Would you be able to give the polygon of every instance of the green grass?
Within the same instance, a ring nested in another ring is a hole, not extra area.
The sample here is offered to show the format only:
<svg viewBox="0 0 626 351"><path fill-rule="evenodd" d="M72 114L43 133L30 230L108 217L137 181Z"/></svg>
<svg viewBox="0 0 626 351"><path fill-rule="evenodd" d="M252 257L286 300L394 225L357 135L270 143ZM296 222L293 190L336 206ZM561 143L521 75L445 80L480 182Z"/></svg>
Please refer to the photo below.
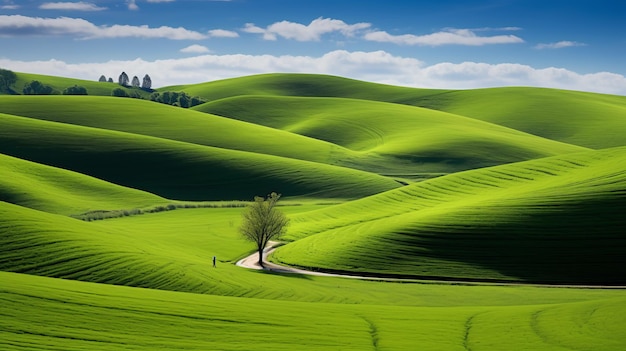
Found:
<svg viewBox="0 0 626 351"><path fill-rule="evenodd" d="M350 159L359 155L342 147L318 140L262 126L162 104L136 99L122 99L113 97L37 96L0 96L0 113L28 117L50 121L157 137L201 145L280 156L316 162L332 164L344 159Z"/></svg>
<svg viewBox="0 0 626 351"><path fill-rule="evenodd" d="M626 148L615 148L536 160L459 173L426 181L378 195L295 217L290 234L292 239L304 238L279 249L274 256L275 260L300 266L357 272L430 277L541 281L564 283L591 283L626 284L624 266L626 253L623 218L626 190Z"/></svg>
<svg viewBox="0 0 626 351"><path fill-rule="evenodd" d="M620 148L593 151L584 149L624 145L624 97L533 88L504 88L461 91L402 88L320 75L267 74L159 90L180 90L212 101L194 109L182 109L140 100L103 97L119 85L20 73L18 85L37 79L60 90L75 84L85 86L91 96L0 96L0 350L329 350L620 350L626 348L626 296L623 290L456 283L427 280L405 283L269 273L235 267L235 261L255 251L237 232L243 210L220 201L215 208L184 209L88 222L68 217L82 211L145 208L182 203L176 200L245 200L277 190L287 197L280 208L291 218L287 244L276 252L275 260L319 269L426 278L529 281L536 282L626 284L624 220L626 189L626 149ZM370 172L384 173L409 179L502 163L507 165L457 173L401 187L394 180ZM218 268L212 268L211 257L218 256Z"/></svg>
<svg viewBox="0 0 626 351"><path fill-rule="evenodd" d="M120 185L150 192L166 198L178 200L248 200L254 196L276 191L288 196L302 196L326 198L355 198L391 189L400 186L395 181L375 174L324 164L273 156L205 146L134 134L84 127L0 114L0 152L9 155L90 175Z"/></svg>
<svg viewBox="0 0 626 351"><path fill-rule="evenodd" d="M99 210L112 210L140 208L162 204L167 204L167 200L149 193L123 187L77 173L24 160L0 154L0 201L3 201L46 212L69 215Z"/></svg>
<svg viewBox="0 0 626 351"><path fill-rule="evenodd" d="M415 99L414 104L457 114L501 125L550 139L591 148L603 148L625 146L624 135L626 131L626 96L621 96L552 89L534 88L513 88L493 88L451 92L444 94L435 95L425 100Z"/></svg>
<svg viewBox="0 0 626 351"><path fill-rule="evenodd" d="M131 350L178 349L201 350L211 349L228 350L326 350L330 349L357 350L377 349L400 350L419 348L423 350L490 350L508 348L519 350L591 349L596 350L616 350L625 347L625 322L626 302L624 298L595 300L587 302L521 306L422 307L351 305L292 302L212 296L111 286L6 273L0 273L3 283L0 294L4 306L0 323L0 345L5 350Z"/></svg>
<svg viewBox="0 0 626 351"><path fill-rule="evenodd" d="M238 96L253 95L321 97L338 97L387 102L421 107L448 112L500 125L549 139L590 148L602 148L624 146L623 136L626 131L626 97L574 91L528 87L512 87L466 90L451 90L421 89L383 85L331 76L298 74L264 74L223 80L199 84L174 87L170 90L183 90L202 96L211 101Z"/></svg>
<svg viewBox="0 0 626 351"><path fill-rule="evenodd" d="M301 96L312 97L338 97L402 103L411 102L417 97L426 96L443 92L442 90L419 89L372 83L334 76L311 74L293 74L276 73L272 74L260 74L189 85L172 86L159 89L165 91L184 91L193 96L200 96L210 101L231 97L245 95Z"/></svg>
<svg viewBox="0 0 626 351"><path fill-rule="evenodd" d="M557 142L462 116L417 107L373 101L339 98L286 97L266 96L239 96L206 103L195 108L200 111L224 116L287 131L330 142L363 154L384 156L375 166L406 173L419 167L424 172L449 172L513 162L585 150L584 148Z"/></svg>

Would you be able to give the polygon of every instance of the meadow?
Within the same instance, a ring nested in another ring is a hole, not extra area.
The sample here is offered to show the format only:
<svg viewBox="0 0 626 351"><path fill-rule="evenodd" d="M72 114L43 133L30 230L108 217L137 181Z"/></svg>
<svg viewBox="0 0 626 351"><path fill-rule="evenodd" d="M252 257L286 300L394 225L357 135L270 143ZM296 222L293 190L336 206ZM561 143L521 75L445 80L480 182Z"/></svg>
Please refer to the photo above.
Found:
<svg viewBox="0 0 626 351"><path fill-rule="evenodd" d="M156 90L182 91L209 101L188 109L137 99L110 97L114 84L19 73L16 88L35 78L60 90L71 85L86 86L89 96L38 96L0 95L0 344L2 350L414 350L621 350L626 348L626 238L623 233L626 196L626 97L537 88L502 88L459 91L404 88L318 75L268 74ZM274 273L241 268L234 263L256 250L238 234L242 208L254 195L282 192L281 209L292 220L281 245L269 259L273 262L320 271L406 279L389 281ZM98 213L117 214L99 221Z"/></svg>

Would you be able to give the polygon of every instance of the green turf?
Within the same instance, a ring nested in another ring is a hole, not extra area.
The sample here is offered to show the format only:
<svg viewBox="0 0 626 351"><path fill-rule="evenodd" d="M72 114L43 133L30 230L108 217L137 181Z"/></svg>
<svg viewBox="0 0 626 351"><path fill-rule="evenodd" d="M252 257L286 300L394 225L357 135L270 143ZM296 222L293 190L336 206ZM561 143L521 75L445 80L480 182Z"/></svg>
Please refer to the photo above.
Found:
<svg viewBox="0 0 626 351"><path fill-rule="evenodd" d="M248 95L303 96L310 97L338 97L402 103L411 102L417 97L427 96L444 92L443 90L419 89L372 83L335 76L308 74L273 73L240 77L190 85L185 85L166 87L159 89L166 91L184 91L193 96L201 96L207 100L212 101L235 96Z"/></svg>
<svg viewBox="0 0 626 351"><path fill-rule="evenodd" d="M384 167L405 173L418 168L423 171L438 172L449 172L513 162L585 150L584 148L557 142L477 120L433 110L403 105L362 100L338 98L285 97L267 96L240 96L211 102L198 106L197 110L276 128L330 142L361 153L383 156L377 166L384 169Z"/></svg>
<svg viewBox="0 0 626 351"><path fill-rule="evenodd" d="M123 187L77 173L31 162L0 154L0 200L30 208L52 213L71 215L100 210L114 210L140 208L157 205L167 204L167 200L149 193Z"/></svg>
<svg viewBox="0 0 626 351"><path fill-rule="evenodd" d="M22 116L57 122L132 133L220 148L253 152L331 164L358 156L346 149L330 143L266 127L171 106L137 99L122 99L113 97L37 96L0 96L0 113Z"/></svg>
<svg viewBox="0 0 626 351"><path fill-rule="evenodd" d="M292 302L211 296L111 286L7 273L0 273L3 282L0 291L3 307L0 323L0 345L5 350L130 350L178 349L199 350L215 349L224 350L326 350L330 349L353 350L381 349L388 350L406 350L418 348L422 350L497 350L513 348L517 350L617 350L626 346L625 323L626 302L624 298L594 300L585 302L521 306L422 307L355 305Z"/></svg>
<svg viewBox="0 0 626 351"><path fill-rule="evenodd" d="M623 230L626 193L626 148L615 148L536 160L459 173L427 181L360 200L322 210L294 218L290 234L293 239L307 237L279 249L274 256L277 261L298 265L326 269L401 275L487 279L542 281L565 283L595 283L616 284L625 283L626 237Z"/></svg>
<svg viewBox="0 0 626 351"><path fill-rule="evenodd" d="M255 249L237 234L242 209L220 201L215 208L184 209L88 222L66 216L82 211L150 207L185 200L247 199L277 190L287 197L280 207L291 219L287 240L294 241L278 250L275 259L292 264L334 270L431 278L576 283L626 284L624 220L626 189L626 149L580 150L624 145L624 97L536 88L503 88L460 91L404 88L321 75L269 74L161 89L184 91L211 101L194 109L182 109L140 100L103 97L119 85L19 73L19 86L35 78L60 90L75 84L85 86L92 97L0 96L0 350L415 350L621 350L626 348L626 297L623 290L457 283L428 280L406 283L268 273L236 267L234 263ZM458 170L461 161L471 168L503 163L507 165L458 173L406 186L370 172L391 174L399 178L425 177ZM212 268L211 257L218 256L217 268Z"/></svg>
<svg viewBox="0 0 626 351"><path fill-rule="evenodd" d="M414 104L458 114L497 124L546 138L591 148L601 148L625 146L624 134L626 133L626 96L609 95L572 91L526 87L522 88L510 87L512 88L493 88L451 92L434 96L427 100L415 100Z"/></svg>
<svg viewBox="0 0 626 351"><path fill-rule="evenodd" d="M0 152L5 154L86 174L117 184L150 192L166 198L178 200L248 200L254 196L276 191L288 197L301 196L328 198L355 198L399 187L398 183L390 179L370 173L334 166L274 156L205 146L134 134L84 127L0 114Z"/></svg>
<svg viewBox="0 0 626 351"><path fill-rule="evenodd" d="M183 90L202 96L211 101L237 96L250 95L323 97L337 97L389 102L439 110L489 122L557 141L592 148L600 148L624 146L623 136L626 131L626 97L583 92L529 87L512 87L466 90L449 90L421 89L383 85L331 76L298 74L264 74L230 79L198 84L175 87L174 90Z"/></svg>

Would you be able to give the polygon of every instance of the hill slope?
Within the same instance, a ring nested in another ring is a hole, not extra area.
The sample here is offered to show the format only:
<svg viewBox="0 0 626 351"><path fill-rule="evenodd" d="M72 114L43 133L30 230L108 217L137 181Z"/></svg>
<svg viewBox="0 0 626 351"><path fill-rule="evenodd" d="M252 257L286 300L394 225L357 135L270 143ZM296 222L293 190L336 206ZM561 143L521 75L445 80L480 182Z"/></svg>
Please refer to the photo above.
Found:
<svg viewBox="0 0 626 351"><path fill-rule="evenodd" d="M47 212L67 215L76 214L97 210L114 210L127 209L165 204L167 200L152 194L128 188L123 187L77 173L31 162L0 154L0 200L22 206Z"/></svg>
<svg viewBox="0 0 626 351"><path fill-rule="evenodd" d="M329 165L267 155L210 147L139 135L71 125L0 114L0 153L82 173L121 185L150 192L169 199L186 200L219 200L250 199L255 195L276 191L288 196L301 196L337 198L355 198L399 187L395 181L375 174Z"/></svg>
<svg viewBox="0 0 626 351"><path fill-rule="evenodd" d="M541 88L496 88L449 92L424 99L416 99L413 104L458 114L511 128L547 138L590 148L606 148L626 145L624 138L626 131L626 96L620 96Z"/></svg>
<svg viewBox="0 0 626 351"><path fill-rule="evenodd" d="M201 145L273 155L324 163L334 164L338 160L355 158L356 154L346 149L330 143L262 126L157 103L141 100L110 97L75 96L0 96L0 113L34 118L44 120L151 136Z"/></svg>
<svg viewBox="0 0 626 351"><path fill-rule="evenodd" d="M526 87L520 88L500 88L465 90L445 90L399 87L366 82L331 76L298 74L263 74L192 85L168 87L169 90L183 90L204 97L210 101L236 96L251 95L323 97L338 97L396 103L444 111L497 124L549 139L590 148L602 148L623 146L624 142L621 136L626 132L626 97L564 90Z"/></svg>
<svg viewBox="0 0 626 351"><path fill-rule="evenodd" d="M439 111L403 105L363 100L339 98L286 97L266 96L239 96L210 102L196 107L197 110L276 128L330 142L363 154L384 156L376 166L407 173L419 169L423 172L449 172L495 165L585 150L579 147L537 137L497 125Z"/></svg>
<svg viewBox="0 0 626 351"><path fill-rule="evenodd" d="M303 238L285 246L275 253L275 260L296 265L334 270L415 276L538 281L565 283L591 283L626 284L626 237L623 230L626 207L626 148L615 148L543 159L464 172L438 178L294 218L290 234L293 239Z"/></svg>

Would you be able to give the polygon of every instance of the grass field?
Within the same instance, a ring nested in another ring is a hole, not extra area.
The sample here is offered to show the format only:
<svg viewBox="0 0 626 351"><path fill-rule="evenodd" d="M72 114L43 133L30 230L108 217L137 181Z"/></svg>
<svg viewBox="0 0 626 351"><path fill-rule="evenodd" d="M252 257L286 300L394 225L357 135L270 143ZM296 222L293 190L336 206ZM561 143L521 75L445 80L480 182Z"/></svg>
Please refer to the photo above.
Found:
<svg viewBox="0 0 626 351"><path fill-rule="evenodd" d="M396 275L469 278L486 278L574 283L625 283L626 241L623 231L626 191L626 151L623 147L536 160L464 172L430 180L378 195L325 209L296 218L290 235L294 239L306 237L278 250L274 257L281 262L333 270L374 272Z"/></svg>
<svg viewBox="0 0 626 351"><path fill-rule="evenodd" d="M59 90L75 85L85 86L91 96L0 96L0 349L5 350L465 350L626 350L626 295L622 288L538 286L534 283L626 285L626 238L623 233L626 198L626 101L625 97L536 88L503 88L460 91L403 88L327 76L295 74L269 74L160 89L201 96L210 102L188 110L142 100L109 97L114 84L19 73L15 91L34 78ZM380 281L264 272L237 267L234 262L254 252L255 246L239 236L242 201L274 191L284 194L280 208L291 219L284 245L275 252L271 260L313 269L421 279L409 281ZM75 215L110 211L119 217L85 222Z"/></svg>

